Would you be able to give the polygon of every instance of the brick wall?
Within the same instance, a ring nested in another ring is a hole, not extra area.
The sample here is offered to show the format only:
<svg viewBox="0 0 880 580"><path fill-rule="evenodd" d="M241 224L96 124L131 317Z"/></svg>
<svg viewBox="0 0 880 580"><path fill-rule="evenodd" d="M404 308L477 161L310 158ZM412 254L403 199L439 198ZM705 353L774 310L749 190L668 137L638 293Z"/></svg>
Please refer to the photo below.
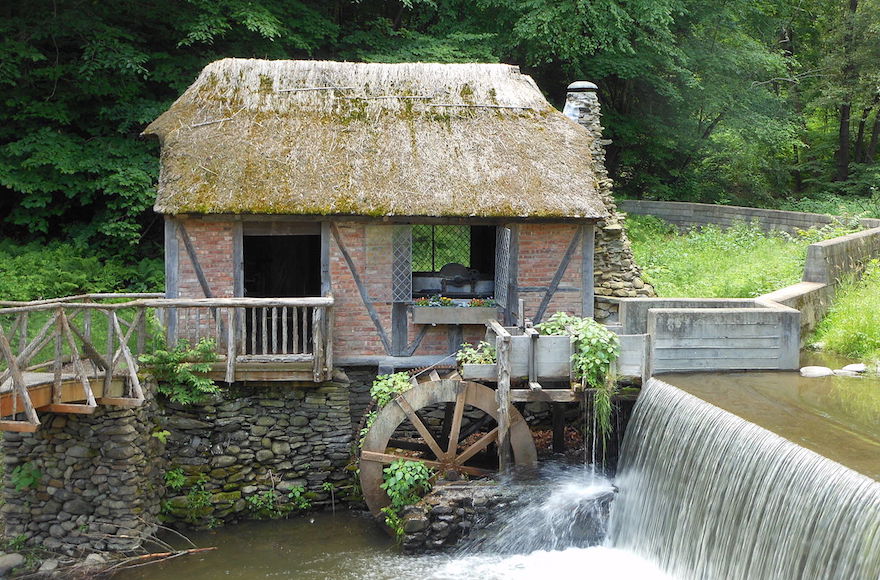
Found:
<svg viewBox="0 0 880 580"><path fill-rule="evenodd" d="M229 222L206 221L196 218L182 218L178 220L178 228L184 228L192 243L199 263L214 297L230 297L234 296L233 275L234 270L233 259L233 224ZM178 233L179 297L206 297L197 278L195 267L190 259L181 235Z"/></svg>
<svg viewBox="0 0 880 580"><path fill-rule="evenodd" d="M533 319L562 261L567 249L580 226L572 224L522 224L519 229L518 287L520 287L519 296L524 302L526 317ZM566 268L557 290L551 300L544 316L544 320L558 310L577 315L582 315L582 244L579 243Z"/></svg>

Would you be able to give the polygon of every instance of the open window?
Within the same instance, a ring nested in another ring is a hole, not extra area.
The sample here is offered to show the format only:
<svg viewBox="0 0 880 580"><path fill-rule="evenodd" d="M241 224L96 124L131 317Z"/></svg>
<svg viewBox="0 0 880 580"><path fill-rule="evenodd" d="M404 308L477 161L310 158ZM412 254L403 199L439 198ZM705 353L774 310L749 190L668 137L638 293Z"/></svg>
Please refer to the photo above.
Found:
<svg viewBox="0 0 880 580"><path fill-rule="evenodd" d="M412 225L412 293L414 298L439 294L452 298L492 297L495 292L496 230L493 226L445 225Z"/></svg>

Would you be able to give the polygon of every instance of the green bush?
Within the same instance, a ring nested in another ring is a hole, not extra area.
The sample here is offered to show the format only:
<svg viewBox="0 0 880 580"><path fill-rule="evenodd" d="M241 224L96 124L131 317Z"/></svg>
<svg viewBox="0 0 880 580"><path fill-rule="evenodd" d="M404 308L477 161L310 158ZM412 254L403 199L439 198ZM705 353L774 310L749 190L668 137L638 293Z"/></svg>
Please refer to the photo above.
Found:
<svg viewBox="0 0 880 580"><path fill-rule="evenodd" d="M128 264L115 257L96 255L93 250L63 243L17 245L7 240L0 243L0 295L2 299L23 301L89 293L128 291L144 292L161 290L165 284L162 258L144 259L134 264Z"/></svg>
<svg viewBox="0 0 880 580"><path fill-rule="evenodd" d="M181 339L173 350L166 347L160 334L157 345L152 354L141 355L140 362L147 368L157 381L159 392L165 395L173 402L186 405L200 403L209 395L219 392L219 388L207 375L217 358L215 340L202 338L197 345L191 348L188 341Z"/></svg>

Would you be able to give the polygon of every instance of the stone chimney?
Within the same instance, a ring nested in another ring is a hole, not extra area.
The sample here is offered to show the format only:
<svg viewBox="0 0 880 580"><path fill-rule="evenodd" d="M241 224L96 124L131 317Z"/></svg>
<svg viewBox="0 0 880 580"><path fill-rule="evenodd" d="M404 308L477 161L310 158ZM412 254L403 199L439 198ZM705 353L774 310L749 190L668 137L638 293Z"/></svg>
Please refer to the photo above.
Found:
<svg viewBox="0 0 880 580"><path fill-rule="evenodd" d="M609 178L605 165L605 147L612 142L602 138L601 114L596 85L587 81L576 81L569 85L563 114L580 125L589 132L591 139L590 149L593 172L597 182L597 190L610 213L609 217L597 223L594 262L594 273L596 302L594 316L596 320L614 324L617 320L617 305L606 298L655 296L653 288L642 280L640 270L634 261L628 239L620 222L621 215L617 211L612 195L613 181Z"/></svg>
<svg viewBox="0 0 880 580"><path fill-rule="evenodd" d="M608 176L605 166L605 147L612 142L602 138L601 114L599 101L596 92L599 88L594 84L587 81L577 81L569 84L563 114L579 124L587 130L592 138L591 150L593 165L593 170L597 180L600 194L606 203L613 203L611 196L613 182Z"/></svg>

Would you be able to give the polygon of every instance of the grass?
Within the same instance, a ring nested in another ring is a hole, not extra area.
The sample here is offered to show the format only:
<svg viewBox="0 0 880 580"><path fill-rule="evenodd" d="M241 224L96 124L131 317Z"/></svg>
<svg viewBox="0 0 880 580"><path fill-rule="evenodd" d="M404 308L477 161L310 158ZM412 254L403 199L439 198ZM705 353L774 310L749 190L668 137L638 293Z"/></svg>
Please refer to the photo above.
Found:
<svg viewBox="0 0 880 580"><path fill-rule="evenodd" d="M880 359L880 262L874 260L869 264L860 280L850 280L839 285L834 302L829 312L816 329L812 340L823 343L824 350L852 358L865 359Z"/></svg>
<svg viewBox="0 0 880 580"><path fill-rule="evenodd" d="M653 285L660 297L692 297L747 298L759 296L798 282L802 279L806 250L809 244L855 231L845 226L829 227L803 232L795 236L782 233L764 233L754 225L738 223L724 231L716 226L707 226L681 234L665 221L650 216L629 216L626 220L626 228L636 262L641 268L645 281Z"/></svg>

